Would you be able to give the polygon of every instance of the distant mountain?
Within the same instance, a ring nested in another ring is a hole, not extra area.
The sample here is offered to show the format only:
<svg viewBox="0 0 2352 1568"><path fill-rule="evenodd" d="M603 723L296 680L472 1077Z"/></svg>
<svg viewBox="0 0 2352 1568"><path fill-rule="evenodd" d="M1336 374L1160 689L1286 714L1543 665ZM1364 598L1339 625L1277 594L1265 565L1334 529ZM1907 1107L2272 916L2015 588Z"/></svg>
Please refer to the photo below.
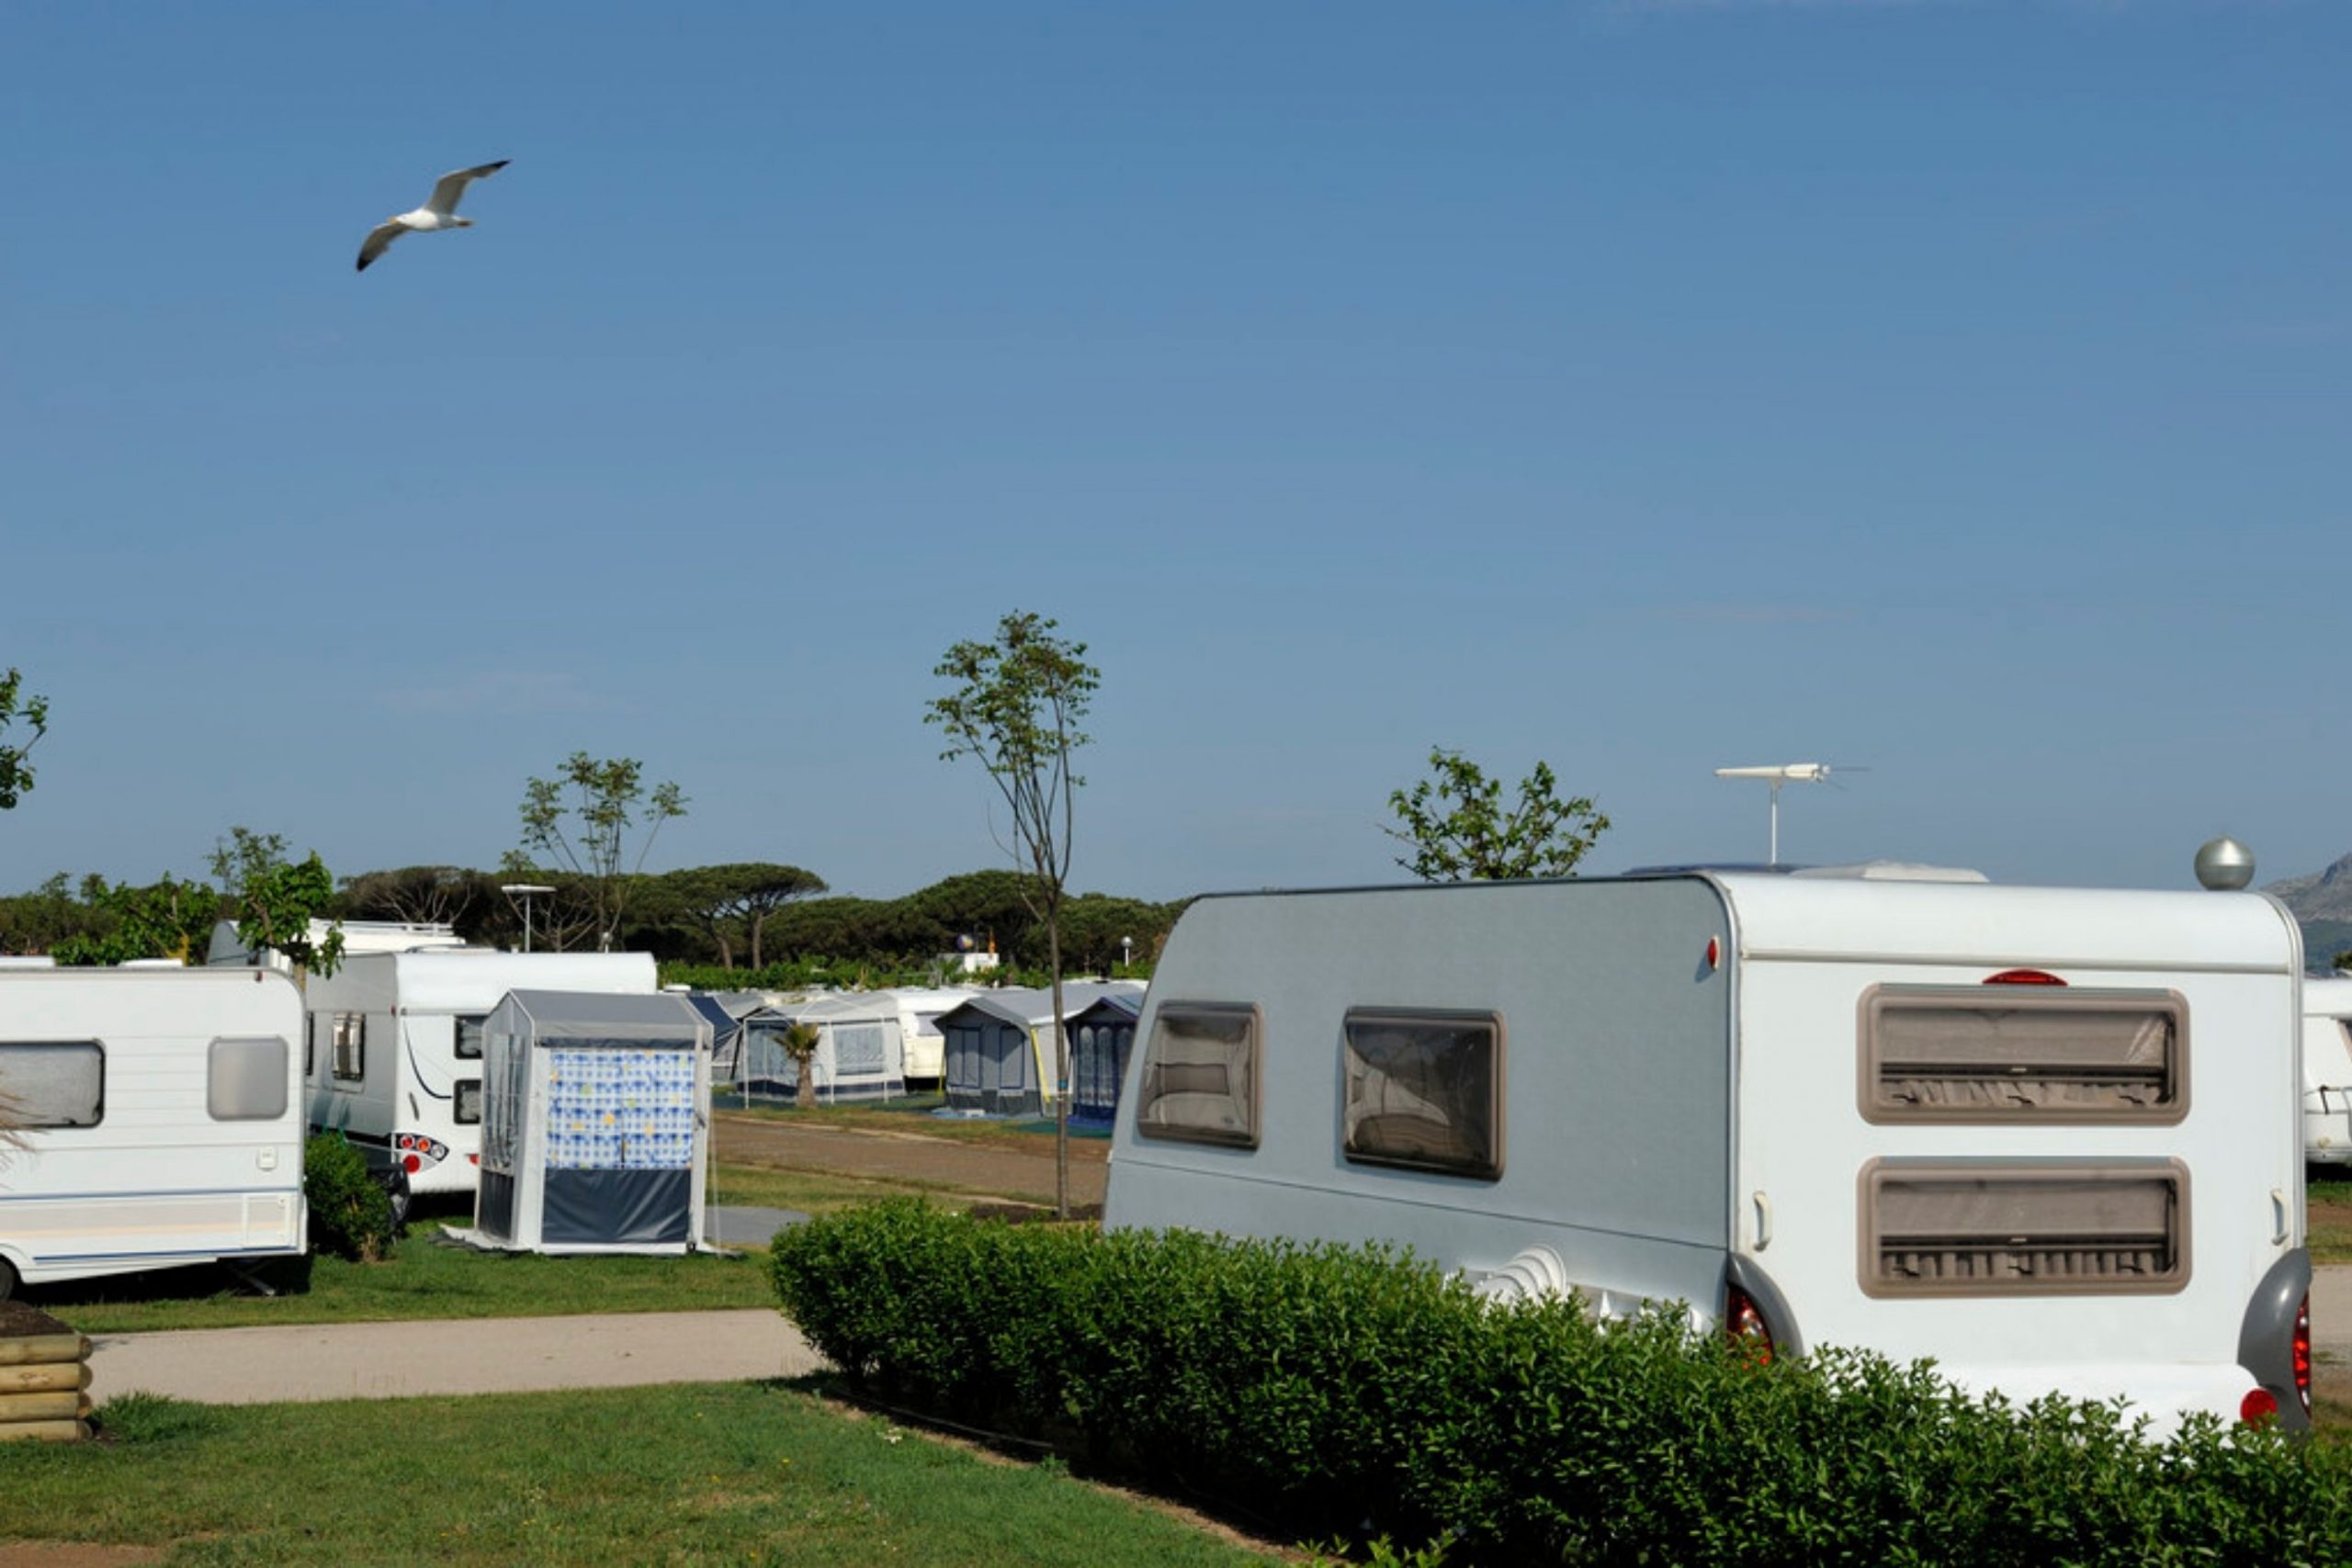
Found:
<svg viewBox="0 0 2352 1568"><path fill-rule="evenodd" d="M2280 899L2302 923L2352 921L2352 854L2347 854L2317 874L2283 880L2268 886L2265 890Z"/></svg>

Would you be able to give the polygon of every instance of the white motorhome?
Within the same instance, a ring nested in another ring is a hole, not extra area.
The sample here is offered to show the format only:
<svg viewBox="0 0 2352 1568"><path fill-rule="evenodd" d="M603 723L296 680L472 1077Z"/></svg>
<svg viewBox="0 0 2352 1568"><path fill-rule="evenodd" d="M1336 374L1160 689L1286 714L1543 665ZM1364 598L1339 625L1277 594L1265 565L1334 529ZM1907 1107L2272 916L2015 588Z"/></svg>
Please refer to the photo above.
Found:
<svg viewBox="0 0 2352 1568"><path fill-rule="evenodd" d="M649 953L514 953L484 948L435 946L410 952L366 953L345 958L334 974L308 979L302 1072L312 1127L342 1132L380 1173L403 1172L412 1193L472 1192L477 1183L481 1143L482 1023L511 989L528 988L616 994L651 994L657 991L655 962Z"/></svg>
<svg viewBox="0 0 2352 1568"><path fill-rule="evenodd" d="M0 1145L0 1298L18 1281L43 1283L198 1263L249 1264L301 1255L307 1245L299 1069L300 995L287 976L262 970L187 970L176 964L64 969L15 960L0 967L0 1091L11 1099L22 1146Z"/></svg>
<svg viewBox="0 0 2352 1568"><path fill-rule="evenodd" d="M2306 978L2303 987L2302 1052L2304 1152L2306 1160L2312 1165L2352 1165L2352 977Z"/></svg>
<svg viewBox="0 0 2352 1568"><path fill-rule="evenodd" d="M2196 1409L2308 1427L2308 1285L2296 1104L2301 942L2291 918L2261 895L2083 890L1702 871L1640 877L1206 897L1174 927L1138 1021L1138 1045L1116 1119L1105 1225L1400 1243L1500 1294L1575 1290L1609 1314L1645 1302L1684 1302L1697 1325L1762 1337L1784 1354L1831 1344L1935 1361L1963 1388L2127 1400L2165 1428Z"/></svg>

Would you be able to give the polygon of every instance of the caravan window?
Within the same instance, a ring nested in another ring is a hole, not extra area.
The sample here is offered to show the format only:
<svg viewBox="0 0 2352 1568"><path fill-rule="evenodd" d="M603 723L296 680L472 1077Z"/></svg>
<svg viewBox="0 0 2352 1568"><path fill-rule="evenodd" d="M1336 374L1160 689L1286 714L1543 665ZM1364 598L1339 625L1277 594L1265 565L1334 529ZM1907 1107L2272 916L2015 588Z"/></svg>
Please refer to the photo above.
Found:
<svg viewBox="0 0 2352 1568"><path fill-rule="evenodd" d="M482 1036L488 1015L457 1016L454 1020L455 1039L454 1055L458 1060L480 1060L483 1055Z"/></svg>
<svg viewBox="0 0 2352 1568"><path fill-rule="evenodd" d="M332 1075L338 1087L361 1081L365 1077L365 1014L357 1012L336 1012L332 1015Z"/></svg>
<svg viewBox="0 0 2352 1568"><path fill-rule="evenodd" d="M210 1043L208 1059L208 1111L213 1121L274 1120L285 1114L288 1101L288 1046L281 1038L220 1038Z"/></svg>
<svg viewBox="0 0 2352 1568"><path fill-rule="evenodd" d="M1879 987L1861 998L1861 1111L1868 1122L2178 1122L2188 1111L2188 1016L2185 999L2172 991L2091 990L2009 987Z"/></svg>
<svg viewBox="0 0 2352 1568"><path fill-rule="evenodd" d="M1873 1160L1862 1169L1860 1283L1873 1297L2173 1292L2185 1286L2188 1275L2188 1173L2177 1161L2087 1163L2064 1160L2002 1168Z"/></svg>
<svg viewBox="0 0 2352 1568"><path fill-rule="evenodd" d="M0 1043L0 1092L14 1101L15 1125L24 1130L96 1126L104 1115L104 1050L96 1041Z"/></svg>
<svg viewBox="0 0 2352 1568"><path fill-rule="evenodd" d="M1257 1010L1247 1005L1179 1002L1161 1005L1156 1015L1139 1078L1136 1129L1140 1136L1256 1148L1260 1140L1258 1043L1261 1032Z"/></svg>
<svg viewBox="0 0 2352 1568"><path fill-rule="evenodd" d="M1488 1179L1498 1179L1502 1168L1502 1026L1498 1015L1361 1010L1349 1011L1343 1022L1342 1145L1347 1159Z"/></svg>
<svg viewBox="0 0 2352 1568"><path fill-rule="evenodd" d="M453 1121L458 1125L479 1124L482 1119L482 1088L481 1079L459 1079L455 1082L453 1099Z"/></svg>

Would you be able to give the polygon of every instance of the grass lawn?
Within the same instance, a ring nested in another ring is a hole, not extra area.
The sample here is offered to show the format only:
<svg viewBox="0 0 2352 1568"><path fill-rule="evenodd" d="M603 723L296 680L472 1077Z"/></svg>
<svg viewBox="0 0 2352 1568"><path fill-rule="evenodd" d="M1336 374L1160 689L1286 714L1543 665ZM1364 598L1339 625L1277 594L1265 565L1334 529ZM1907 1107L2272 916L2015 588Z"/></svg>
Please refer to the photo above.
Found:
<svg viewBox="0 0 2352 1568"><path fill-rule="evenodd" d="M131 1395L101 1411L114 1441L70 1446L0 1445L0 1539L154 1544L170 1563L418 1562L469 1563L1066 1564L1093 1568L1265 1562L1189 1523L1046 1467L996 1462L824 1403L801 1384L742 1383L447 1399L216 1407Z"/></svg>
<svg viewBox="0 0 2352 1568"><path fill-rule="evenodd" d="M820 1214L894 1196L924 1196L948 1209L961 1210L982 1197L919 1181L874 1179L845 1173L823 1172L748 1164L721 1165L709 1202L780 1208Z"/></svg>
<svg viewBox="0 0 2352 1568"><path fill-rule="evenodd" d="M919 1134L1032 1152L1049 1151L1055 1130L1054 1121L1006 1122L972 1118L935 1116L930 1113L944 1102L942 1094L923 1094L876 1104L820 1106L805 1110L772 1101L754 1101L747 1108L722 1100L720 1110L760 1119L865 1131ZM1071 1123L1072 1157L1100 1159L1108 1153L1109 1127Z"/></svg>
<svg viewBox="0 0 2352 1568"><path fill-rule="evenodd" d="M443 1220L415 1220L389 1261L365 1266L322 1257L314 1263L310 1289L270 1298L243 1294L226 1274L210 1269L191 1269L25 1289L25 1300L90 1334L284 1324L770 1307L775 1304L761 1250L735 1258L704 1254L679 1257L570 1257L484 1253L436 1242Z"/></svg>

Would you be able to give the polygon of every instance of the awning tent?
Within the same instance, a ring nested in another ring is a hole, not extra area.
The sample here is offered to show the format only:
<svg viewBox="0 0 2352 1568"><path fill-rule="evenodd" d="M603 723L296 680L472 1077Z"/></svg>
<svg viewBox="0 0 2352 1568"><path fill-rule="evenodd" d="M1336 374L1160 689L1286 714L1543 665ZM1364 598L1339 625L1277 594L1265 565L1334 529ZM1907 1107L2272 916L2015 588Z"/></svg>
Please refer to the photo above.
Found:
<svg viewBox="0 0 2352 1568"><path fill-rule="evenodd" d="M901 1016L896 998L886 992L832 994L770 1004L745 1017L742 1065L734 1078L748 1094L796 1098L800 1069L784 1044L785 1035L795 1024L806 1022L818 1030L818 1043L809 1065L817 1100L823 1103L893 1098L907 1093Z"/></svg>
<svg viewBox="0 0 2352 1568"><path fill-rule="evenodd" d="M508 993L483 1025L483 1145L474 1234L494 1247L550 1252L684 1252L702 1232L712 1021L683 996L516 990Z"/></svg>
<svg viewBox="0 0 2352 1568"><path fill-rule="evenodd" d="M1051 1113L1054 1098L1053 997L1050 988L1007 987L984 991L939 1017L944 1040L946 1106L949 1110L1013 1117L1035 1117ZM1127 982L1073 982L1063 987L1065 1025L1106 996L1141 997L1142 987Z"/></svg>
<svg viewBox="0 0 2352 1568"><path fill-rule="evenodd" d="M1071 1058L1071 1119L1091 1123L1109 1123L1114 1117L1127 1065L1131 1055L1141 1002L1141 995L1115 993L1103 996L1066 1020Z"/></svg>

